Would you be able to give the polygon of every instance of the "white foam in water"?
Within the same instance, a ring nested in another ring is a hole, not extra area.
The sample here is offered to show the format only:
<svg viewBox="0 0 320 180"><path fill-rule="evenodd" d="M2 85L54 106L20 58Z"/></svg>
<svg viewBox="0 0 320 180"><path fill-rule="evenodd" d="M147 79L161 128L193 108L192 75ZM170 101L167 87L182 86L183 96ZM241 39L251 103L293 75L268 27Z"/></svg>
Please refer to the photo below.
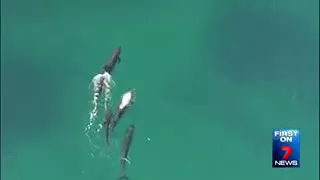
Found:
<svg viewBox="0 0 320 180"><path fill-rule="evenodd" d="M99 110L104 111L108 108L111 103L111 91L115 84L110 74L106 72L102 74L98 74L94 76L90 84L90 89L92 93L92 98L91 105L92 103L92 108L90 112L89 120L85 127L85 135L87 136L92 152L91 151L92 157L101 156L102 151L105 147L104 132L102 129L102 123L103 117L99 117ZM105 113L100 113L103 114Z"/></svg>
<svg viewBox="0 0 320 180"><path fill-rule="evenodd" d="M93 78L90 85L90 89L92 93L92 109L90 109L90 113L89 120L85 128L85 134L88 139L90 146L90 155L94 158L107 158L109 162L112 162L111 166L118 164L119 158L118 154L113 152L119 152L120 145L119 143L120 139L113 134L110 146L107 146L106 141L106 135L102 125L103 121L103 114L105 113L100 113L100 110L104 112L110 107L112 98L111 91L115 84L110 74L106 72L102 74L98 74L95 76ZM131 105L135 98L135 89L130 90L122 95L121 100L119 107L121 109Z"/></svg>
<svg viewBox="0 0 320 180"><path fill-rule="evenodd" d="M99 110L99 106L101 103L104 107L104 111L105 110L111 102L112 97L111 95L111 91L114 86L115 86L115 82L113 81L111 76L109 73L105 72L102 74L98 74L95 76L93 78L90 85L91 85L91 90L93 95L91 103L92 103L92 109L90 112L89 122L85 129L85 133L86 132L90 131L92 127L93 127L98 115Z"/></svg>

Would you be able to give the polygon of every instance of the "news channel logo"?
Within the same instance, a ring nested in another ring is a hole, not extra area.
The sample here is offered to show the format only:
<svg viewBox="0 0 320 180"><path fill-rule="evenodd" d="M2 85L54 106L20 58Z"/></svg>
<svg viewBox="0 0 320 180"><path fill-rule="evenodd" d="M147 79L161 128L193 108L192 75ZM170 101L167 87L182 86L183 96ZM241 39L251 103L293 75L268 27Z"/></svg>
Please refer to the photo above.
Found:
<svg viewBox="0 0 320 180"><path fill-rule="evenodd" d="M273 154L272 167L275 168L299 168L300 166L300 131L297 129L276 129L278 130L273 130L273 151L272 156Z"/></svg>

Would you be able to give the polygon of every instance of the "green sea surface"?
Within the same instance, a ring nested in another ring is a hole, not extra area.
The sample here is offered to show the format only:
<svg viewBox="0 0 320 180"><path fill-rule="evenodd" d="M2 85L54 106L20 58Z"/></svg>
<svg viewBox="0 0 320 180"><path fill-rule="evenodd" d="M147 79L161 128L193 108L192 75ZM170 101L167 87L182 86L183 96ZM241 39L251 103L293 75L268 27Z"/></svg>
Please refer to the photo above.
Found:
<svg viewBox="0 0 320 180"><path fill-rule="evenodd" d="M80 1L62 0L1 0L1 180L116 180L120 170L119 163L120 143L126 127L133 122L136 126L135 138L130 152L131 163L127 169L130 180L269 180L277 179L289 180L319 180L319 0L241 0L161 0L106 0ZM136 102L125 115L113 135L114 143L94 157L87 138L84 134L84 128L88 121L91 97L88 87L93 76L97 73L112 51L118 45L122 46L121 60L112 76L117 85L113 90L114 106L125 91L131 88L136 88ZM299 128L301 132L301 169L272 169L272 130L276 128Z"/></svg>

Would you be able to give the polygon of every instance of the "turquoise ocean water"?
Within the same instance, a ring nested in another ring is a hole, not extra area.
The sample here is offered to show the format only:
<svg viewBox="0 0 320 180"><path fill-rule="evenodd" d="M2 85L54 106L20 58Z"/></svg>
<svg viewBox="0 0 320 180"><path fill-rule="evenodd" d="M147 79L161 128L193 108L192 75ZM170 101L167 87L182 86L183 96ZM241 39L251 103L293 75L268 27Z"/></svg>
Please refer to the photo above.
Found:
<svg viewBox="0 0 320 180"><path fill-rule="evenodd" d="M115 180L119 173L119 146L123 133L128 125L135 122L136 132L130 155L131 163L127 168L131 180L270 180L274 179L295 180L315 180L319 178L319 0L293 0L201 0L195 1L183 0L118 0L94 1L2 0L1 5L1 142L1 179L6 180ZM102 64L117 44L122 46L122 63L116 67L113 78L117 84L112 95L116 103L123 92L130 88L136 88L136 102L128 112L115 132L113 146L98 153L97 157L92 157L89 143L83 132L88 119L90 95L88 88L91 78L99 71ZM271 169L271 148L272 132L273 128L301 128L301 169Z"/></svg>

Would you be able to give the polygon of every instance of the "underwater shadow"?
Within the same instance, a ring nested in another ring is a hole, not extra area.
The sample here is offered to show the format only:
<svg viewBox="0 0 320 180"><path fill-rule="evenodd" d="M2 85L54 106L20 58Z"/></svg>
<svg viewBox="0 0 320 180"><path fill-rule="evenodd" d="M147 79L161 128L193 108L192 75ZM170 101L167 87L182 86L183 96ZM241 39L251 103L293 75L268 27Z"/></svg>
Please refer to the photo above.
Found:
<svg viewBox="0 0 320 180"><path fill-rule="evenodd" d="M238 84L263 84L267 86L281 86L290 88L300 96L300 103L310 109L315 113L318 109L319 99L318 93L319 89L319 34L308 34L308 30L316 27L307 27L298 15L290 16L284 13L277 13L274 11L248 9L236 9L222 17L217 21L213 22L208 26L204 42L207 56L212 57L207 61L207 65L225 76L230 80ZM311 30L310 32L319 32L319 30L315 31Z"/></svg>
<svg viewBox="0 0 320 180"><path fill-rule="evenodd" d="M58 80L55 78L59 76L52 72L48 65L35 64L31 58L27 58L17 57L17 55L11 55L8 53L2 57L1 79L2 103L2 132L3 134L2 139L4 144L28 140L46 135L59 127L62 119L59 106L60 99L56 89L59 88Z"/></svg>

